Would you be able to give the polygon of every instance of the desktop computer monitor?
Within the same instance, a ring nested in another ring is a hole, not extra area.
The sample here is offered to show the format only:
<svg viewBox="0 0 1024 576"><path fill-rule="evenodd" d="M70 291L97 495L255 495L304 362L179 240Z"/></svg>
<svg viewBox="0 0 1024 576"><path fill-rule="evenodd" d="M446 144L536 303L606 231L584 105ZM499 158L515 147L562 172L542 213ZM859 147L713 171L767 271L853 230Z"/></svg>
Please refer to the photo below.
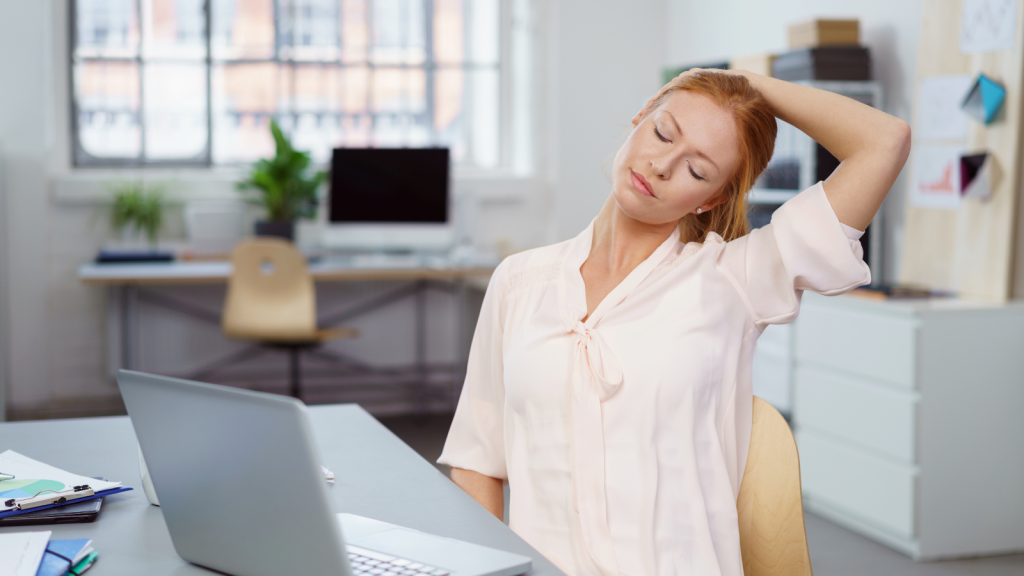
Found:
<svg viewBox="0 0 1024 576"><path fill-rule="evenodd" d="M445 148L398 149L378 148L338 148L333 151L328 223L323 240L326 247L334 249L420 251L449 249L453 244L455 235L449 200L449 150Z"/></svg>

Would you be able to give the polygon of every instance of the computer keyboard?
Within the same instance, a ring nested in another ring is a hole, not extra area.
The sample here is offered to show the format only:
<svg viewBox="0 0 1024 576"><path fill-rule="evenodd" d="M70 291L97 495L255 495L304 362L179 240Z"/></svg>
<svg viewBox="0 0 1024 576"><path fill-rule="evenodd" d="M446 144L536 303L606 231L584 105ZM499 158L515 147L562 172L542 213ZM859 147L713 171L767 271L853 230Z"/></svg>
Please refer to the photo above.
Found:
<svg viewBox="0 0 1024 576"><path fill-rule="evenodd" d="M353 574L358 575L391 576L400 576L411 575L422 576L426 575L435 576L445 576L449 574L448 570L388 555L382 553L348 545L347 550Z"/></svg>

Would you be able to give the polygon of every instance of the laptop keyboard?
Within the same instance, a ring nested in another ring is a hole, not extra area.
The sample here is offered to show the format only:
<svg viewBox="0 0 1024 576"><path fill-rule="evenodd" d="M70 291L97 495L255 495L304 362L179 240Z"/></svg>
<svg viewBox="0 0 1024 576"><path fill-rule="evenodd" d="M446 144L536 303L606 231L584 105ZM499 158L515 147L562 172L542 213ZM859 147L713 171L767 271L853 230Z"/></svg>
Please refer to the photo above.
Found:
<svg viewBox="0 0 1024 576"><path fill-rule="evenodd" d="M448 570L388 555L382 553L348 545L347 549L352 571L354 575L399 576L413 575L418 576L445 576L449 574Z"/></svg>

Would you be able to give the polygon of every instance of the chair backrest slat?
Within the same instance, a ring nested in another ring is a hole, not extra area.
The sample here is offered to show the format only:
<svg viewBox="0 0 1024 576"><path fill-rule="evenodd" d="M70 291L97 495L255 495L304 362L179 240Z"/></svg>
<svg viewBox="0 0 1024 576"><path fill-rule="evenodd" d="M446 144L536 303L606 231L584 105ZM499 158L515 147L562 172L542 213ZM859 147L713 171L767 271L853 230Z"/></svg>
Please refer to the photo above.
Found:
<svg viewBox="0 0 1024 576"><path fill-rule="evenodd" d="M291 243L282 239L261 237L240 242L232 252L232 273L229 282L222 320L222 328L225 334L234 338L267 341L297 341L314 339L317 332L316 307L314 285L302 253Z"/></svg>
<svg viewBox="0 0 1024 576"><path fill-rule="evenodd" d="M746 576L811 576L812 572L803 515L799 459L796 443L788 424L770 404L755 396L754 401L750 448L737 502L744 572Z"/></svg>

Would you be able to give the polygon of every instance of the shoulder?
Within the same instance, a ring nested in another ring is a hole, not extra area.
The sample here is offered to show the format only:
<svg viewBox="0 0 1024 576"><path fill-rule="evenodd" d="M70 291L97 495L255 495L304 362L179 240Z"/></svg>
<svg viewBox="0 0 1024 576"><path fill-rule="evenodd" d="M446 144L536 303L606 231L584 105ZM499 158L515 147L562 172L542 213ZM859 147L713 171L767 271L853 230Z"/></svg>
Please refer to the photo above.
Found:
<svg viewBox="0 0 1024 576"><path fill-rule="evenodd" d="M500 263L495 271L492 283L492 288L500 290L504 294L515 292L524 287L539 281L553 280L557 275L572 240L567 240L562 242L542 247L526 250L509 256Z"/></svg>

